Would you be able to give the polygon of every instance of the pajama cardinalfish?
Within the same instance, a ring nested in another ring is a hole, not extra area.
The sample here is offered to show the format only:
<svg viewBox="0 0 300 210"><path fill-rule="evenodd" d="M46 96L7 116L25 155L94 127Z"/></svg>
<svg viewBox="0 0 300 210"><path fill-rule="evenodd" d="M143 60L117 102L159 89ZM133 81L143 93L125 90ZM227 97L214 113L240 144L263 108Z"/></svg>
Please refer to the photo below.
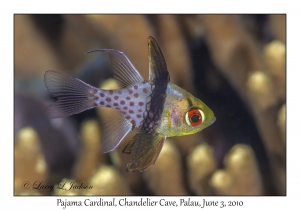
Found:
<svg viewBox="0 0 300 210"><path fill-rule="evenodd" d="M113 49L99 49L90 51L86 53L99 52L105 52L109 54L111 60L113 75L120 87L118 90L103 90L92 86L78 79L66 75L60 72L51 70L47 71L44 77L45 85L52 96L57 98L56 102L47 107L46 114L51 118L56 118L69 116L96 107L108 107L116 110L105 119L103 127L100 146L104 154L115 149L129 132L138 127L138 132L127 145L123 150L123 153L131 154L130 160L127 166L126 170L130 172L142 171L155 164L164 143L166 137L189 135L200 131L212 124L216 119L212 110L200 100L181 88L169 81L169 74L164 57L157 43L151 35L148 39L149 81L144 80L124 53Z"/></svg>

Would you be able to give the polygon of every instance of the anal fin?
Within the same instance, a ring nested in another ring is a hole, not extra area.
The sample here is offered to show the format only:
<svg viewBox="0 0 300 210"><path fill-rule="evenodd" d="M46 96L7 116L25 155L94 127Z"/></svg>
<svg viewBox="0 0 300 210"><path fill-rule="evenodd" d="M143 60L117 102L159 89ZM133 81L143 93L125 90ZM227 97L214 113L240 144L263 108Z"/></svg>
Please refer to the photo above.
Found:
<svg viewBox="0 0 300 210"><path fill-rule="evenodd" d="M101 115L102 120L103 128L102 126L101 146L101 150L105 153L109 152L115 149L129 132L132 130L132 125L129 121L124 118L120 111L114 109L106 108L100 108L106 110L102 112L102 117Z"/></svg>
<svg viewBox="0 0 300 210"><path fill-rule="evenodd" d="M126 169L129 172L133 172L142 171L148 168L152 165L154 165L159 155L163 145L166 138L166 137L160 134L156 133L137 133L125 148L124 150L131 152L131 157Z"/></svg>

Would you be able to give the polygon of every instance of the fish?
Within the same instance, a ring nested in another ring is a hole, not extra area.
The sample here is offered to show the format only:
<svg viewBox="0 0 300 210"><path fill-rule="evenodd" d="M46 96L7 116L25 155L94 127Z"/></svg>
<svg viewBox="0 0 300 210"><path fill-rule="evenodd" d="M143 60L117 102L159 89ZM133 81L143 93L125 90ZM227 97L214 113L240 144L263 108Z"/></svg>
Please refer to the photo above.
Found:
<svg viewBox="0 0 300 210"><path fill-rule="evenodd" d="M189 92L170 82L170 77L164 56L156 40L152 36L148 36L149 79L145 81L128 58L123 52L112 49L98 49L89 51L86 53L103 52L108 53L110 58L113 75L120 88L116 90L105 90L94 87L82 81L55 70L49 70L45 72L44 79L45 85L49 92L57 101L49 105L45 111L46 115L50 118L58 118L65 117L83 112L83 111L97 107L107 107L115 110L104 120L100 145L102 152L107 153L116 149L127 134L135 128L137 128L137 132L125 147L122 152L126 154L130 154L130 159L126 169L127 172L141 172L154 165L159 155L165 141L167 137L181 136L194 134L200 131L214 123L216 119L212 110L199 99L195 97Z"/></svg>

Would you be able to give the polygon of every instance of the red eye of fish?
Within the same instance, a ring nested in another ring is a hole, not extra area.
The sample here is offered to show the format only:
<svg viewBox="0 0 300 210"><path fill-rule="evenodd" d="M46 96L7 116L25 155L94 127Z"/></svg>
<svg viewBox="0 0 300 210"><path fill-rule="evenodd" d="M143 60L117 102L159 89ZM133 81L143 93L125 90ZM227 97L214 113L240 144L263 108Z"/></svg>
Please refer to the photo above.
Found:
<svg viewBox="0 0 300 210"><path fill-rule="evenodd" d="M187 124L194 127L199 125L202 124L204 116L202 111L199 109L194 108L192 109L187 112L185 117L186 121Z"/></svg>

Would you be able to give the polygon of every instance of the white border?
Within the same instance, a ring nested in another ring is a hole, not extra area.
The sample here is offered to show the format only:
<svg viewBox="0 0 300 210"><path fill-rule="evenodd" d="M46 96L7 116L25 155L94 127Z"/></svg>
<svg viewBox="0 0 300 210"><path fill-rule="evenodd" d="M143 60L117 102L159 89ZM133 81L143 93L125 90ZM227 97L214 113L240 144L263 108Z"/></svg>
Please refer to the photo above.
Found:
<svg viewBox="0 0 300 210"><path fill-rule="evenodd" d="M278 4L274 1L251 1L247 2L235 1L164 1L153 0L151 1L87 1L79 1L80 5L75 1L12 1L9 3L1 3L1 52L1 94L2 98L1 103L1 134L0 146L1 150L0 154L1 174L0 194L1 199L0 204L2 209L11 209L15 207L20 207L23 209L63 209L56 206L58 197L13 197L13 190L13 94L13 34L13 13L20 13L118 13L287 13L287 118L288 122L287 131L287 197L196 197L214 200L241 200L245 203L243 209L265 209L265 207L272 209L277 209L290 208L295 209L299 208L298 198L300 186L299 183L299 141L299 123L297 120L299 113L299 78L299 63L300 57L299 48L299 13L297 4L289 4L285 1ZM82 200L86 199L86 197L71 197L70 199ZM171 199L178 200L182 197L165 197ZM126 207L126 209L136 209L141 207ZM67 209L76 209L69 206ZM143 207L149 209L154 207ZM92 200L98 197L91 197ZM159 199L164 197L154 197Z"/></svg>

